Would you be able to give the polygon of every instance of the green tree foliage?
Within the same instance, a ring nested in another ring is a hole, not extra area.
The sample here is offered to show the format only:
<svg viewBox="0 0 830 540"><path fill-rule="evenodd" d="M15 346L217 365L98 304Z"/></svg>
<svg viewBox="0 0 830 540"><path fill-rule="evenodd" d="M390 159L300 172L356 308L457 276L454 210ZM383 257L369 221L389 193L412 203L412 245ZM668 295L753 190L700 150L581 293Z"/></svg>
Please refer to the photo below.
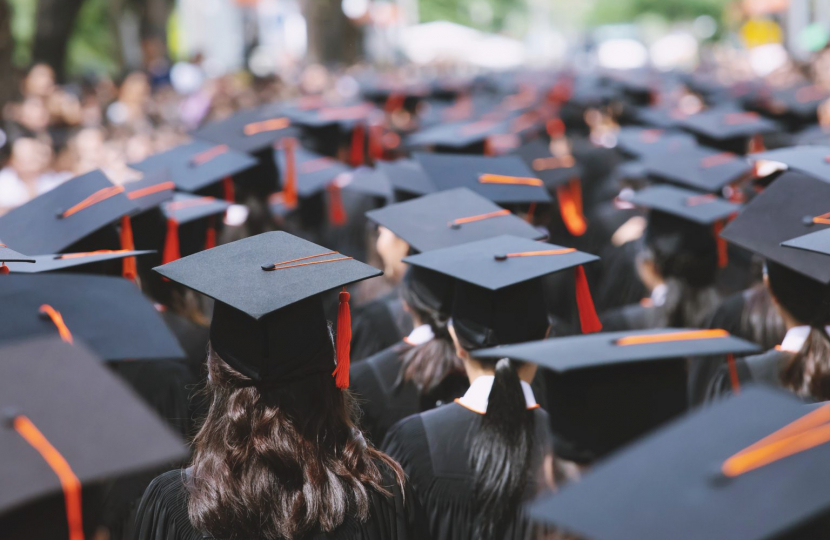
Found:
<svg viewBox="0 0 830 540"><path fill-rule="evenodd" d="M602 24L630 22L645 13L657 15L671 21L693 19L702 15L709 15L716 19L720 19L722 13L729 0L597 0L589 14L587 23L596 24Z"/></svg>
<svg viewBox="0 0 830 540"><path fill-rule="evenodd" d="M485 31L496 32L503 30L510 14L525 13L527 4L522 0L419 0L420 22L428 22L440 20L446 20Z"/></svg>

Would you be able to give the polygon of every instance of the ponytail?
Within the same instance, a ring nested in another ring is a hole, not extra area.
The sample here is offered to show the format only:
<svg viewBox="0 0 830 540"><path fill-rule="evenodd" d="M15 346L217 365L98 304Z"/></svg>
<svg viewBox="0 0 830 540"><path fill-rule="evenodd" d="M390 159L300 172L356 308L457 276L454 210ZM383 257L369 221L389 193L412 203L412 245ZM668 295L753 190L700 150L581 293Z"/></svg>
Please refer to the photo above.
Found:
<svg viewBox="0 0 830 540"><path fill-rule="evenodd" d="M782 382L790 389L801 396L810 397L824 401L830 399L830 339L824 325L811 327L809 336L799 352L794 355L781 374Z"/></svg>
<svg viewBox="0 0 830 540"><path fill-rule="evenodd" d="M477 513L474 526L474 537L486 540L500 538L504 533L504 527L511 522L518 511L524 495L531 464L531 458L535 434L534 415L527 407L523 389L517 371L520 363L504 358L495 363L495 376L486 412L483 416L480 427L472 434L470 463L474 476L474 505ZM485 365L489 362L482 360Z"/></svg>

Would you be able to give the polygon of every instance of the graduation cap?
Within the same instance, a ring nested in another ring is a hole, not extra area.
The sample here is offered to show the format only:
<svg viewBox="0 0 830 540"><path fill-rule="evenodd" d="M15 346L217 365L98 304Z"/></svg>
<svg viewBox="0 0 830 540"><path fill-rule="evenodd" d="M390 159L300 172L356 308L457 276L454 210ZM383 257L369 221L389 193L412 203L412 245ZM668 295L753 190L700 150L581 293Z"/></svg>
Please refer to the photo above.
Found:
<svg viewBox="0 0 830 540"><path fill-rule="evenodd" d="M710 144L720 147L726 146L733 150L743 153L746 151L746 142L753 137L780 131L780 127L777 123L754 112L741 110L731 107L720 107L706 110L683 119L679 124L683 128L694 133Z"/></svg>
<svg viewBox="0 0 830 540"><path fill-rule="evenodd" d="M817 118L819 105L830 97L830 93L820 85L814 84L801 84L792 87L778 90L761 96L761 104L765 110L782 116L786 116L801 122L812 122Z"/></svg>
<svg viewBox="0 0 830 540"><path fill-rule="evenodd" d="M268 232L204 251L154 269L163 276L215 299L210 334L212 347L222 359L238 371L258 383L286 383L311 374L334 370L338 387L348 387L350 320L347 291L341 291L336 336L337 368L332 361L332 345L323 305L323 293L382 274L376 269L333 251L283 232Z"/></svg>
<svg viewBox="0 0 830 540"><path fill-rule="evenodd" d="M400 159L395 161L381 161L377 162L376 167L379 172L386 176L391 187L395 192L398 199L403 199L420 196L437 191L435 184L424 171L418 162L410 159Z"/></svg>
<svg viewBox="0 0 830 540"><path fill-rule="evenodd" d="M582 168L572 155L553 156L548 145L543 141L537 139L516 149L515 153L532 169L534 175L541 179L548 190L556 194L563 222L570 233L575 236L580 236L586 232L587 226L583 211L581 178Z"/></svg>
<svg viewBox="0 0 830 540"><path fill-rule="evenodd" d="M478 120L448 123L442 123L423 129L408 136L404 142L404 147L409 149L431 147L454 149L468 149L477 153L481 153L485 151L486 142L490 137L501 134L509 133L509 121L505 119L476 119Z"/></svg>
<svg viewBox="0 0 830 540"><path fill-rule="evenodd" d="M204 249L210 249L216 246L216 218L224 214L230 204L223 200L207 196L200 196L183 193L176 193L173 200L162 205L162 211L166 221L166 232L162 256L163 264L179 259L183 254L188 255Z"/></svg>
<svg viewBox="0 0 830 540"><path fill-rule="evenodd" d="M762 540L788 538L822 538L826 529L805 531L801 526L810 525L830 509L830 472L823 465L830 457L830 448L827 424L830 414L826 405L812 410L791 394L756 386L689 415L596 466L578 482L569 485L557 493L545 495L530 505L529 512L532 519L591 540L627 540L633 538L645 540L709 540L717 537L738 540Z"/></svg>
<svg viewBox="0 0 830 540"><path fill-rule="evenodd" d="M0 344L30 336L59 335L67 342L82 341L98 356L106 360L165 359L185 357L182 349L154 307L132 282L115 277L66 274L44 274L40 275L9 275L0 280L0 304L15 308L2 311L3 322L0 326Z"/></svg>
<svg viewBox="0 0 830 540"><path fill-rule="evenodd" d="M452 313L453 324L458 335L475 348L522 342L536 338L545 332L549 325L540 277L575 268L576 298L583 333L598 331L601 327L597 318L582 265L599 259L598 257L572 249L507 235L487 239L423 253L405 258L403 262L449 276L455 280Z"/></svg>
<svg viewBox="0 0 830 540"><path fill-rule="evenodd" d="M382 172L379 168L373 168L366 166L361 166L353 170L338 177L336 180L341 189L358 193L379 199L384 202L393 198L393 190L388 176Z"/></svg>
<svg viewBox="0 0 830 540"><path fill-rule="evenodd" d="M146 173L142 179L134 181L124 184L125 194L138 208L135 214L140 214L157 207L163 203L172 199L176 185L170 178L166 170L160 170Z"/></svg>
<svg viewBox="0 0 830 540"><path fill-rule="evenodd" d="M551 200L543 183L518 156L507 156L493 157L416 153L412 155L439 190L466 187L498 204L520 204L547 203Z"/></svg>
<svg viewBox="0 0 830 540"><path fill-rule="evenodd" d="M120 247L113 229L112 235L96 234L103 229L120 221L123 229L124 223L129 221L128 216L138 210L138 206L126 196L124 187L114 185L101 171L97 170L74 178L10 211L0 218L0 235L6 242L27 253L60 253L68 250L79 251L91 251L96 249L113 248L132 249L122 237Z"/></svg>
<svg viewBox="0 0 830 540"><path fill-rule="evenodd" d="M795 134L795 143L798 145L809 145L814 144L827 146L830 145L830 126L814 125L804 129Z"/></svg>
<svg viewBox="0 0 830 540"><path fill-rule="evenodd" d="M312 135L318 139L338 139L343 135L351 134L350 149L350 163L354 166L363 165L367 147L367 136L370 153L377 153L380 133L377 128L381 125L372 117L382 114L371 102L360 102L341 105L325 105L310 108L286 106L281 109L294 123L310 130ZM325 153L336 153L336 148L329 147Z"/></svg>
<svg viewBox="0 0 830 540"><path fill-rule="evenodd" d="M55 336L2 345L0 352L0 408L4 417L0 430L0 453L4 457L0 466L0 524L4 538L73 538L92 537L99 524L93 520L86 521L90 516L88 488L116 478L151 470L185 458L187 454L185 446L171 431L125 384L112 374L82 344L68 345Z"/></svg>
<svg viewBox="0 0 830 540"><path fill-rule="evenodd" d="M14 263L34 263L36 259L22 254L10 248L0 240L0 275L7 274L10 272L9 267L5 264L9 262Z"/></svg>
<svg viewBox="0 0 830 540"><path fill-rule="evenodd" d="M703 147L696 147L681 152L660 154L644 159L649 175L659 180L702 191L713 193L721 190L726 186L737 182L749 176L752 171L752 167L742 156L729 152L723 152Z"/></svg>
<svg viewBox="0 0 830 540"><path fill-rule="evenodd" d="M659 329L571 336L475 351L473 358L508 358L533 363L550 370L545 380L549 402L547 406L558 457L581 463L590 463L602 458L685 411L688 403L686 396L687 380L685 358L716 355L728 355L730 368L734 369L733 354L749 354L759 352L760 348L756 345L732 336L724 330Z"/></svg>
<svg viewBox="0 0 830 540"><path fill-rule="evenodd" d="M423 252L445 248L506 234L517 237L537 240L545 238L536 228L482 196L466 188L458 188L428 195L367 212L366 217L378 224L387 228L404 240L416 251Z"/></svg>
<svg viewBox="0 0 830 540"><path fill-rule="evenodd" d="M285 137L295 137L298 133L296 129L292 128L292 121L285 115L281 115L274 111L272 105L255 109L241 111L226 119L209 123L193 133L194 138L220 145L225 145L237 151L249 154L259 154L272 149L275 144ZM210 161L210 167L229 156L222 154ZM210 150L202 142L204 151ZM189 158L193 157L200 152L194 152Z"/></svg>
<svg viewBox="0 0 830 540"><path fill-rule="evenodd" d="M781 148L752 155L748 157L753 161L770 161L785 164L788 169L801 172L823 181L830 183L830 145L817 145L813 146L801 146Z"/></svg>
<svg viewBox="0 0 830 540"><path fill-rule="evenodd" d="M799 173L790 171L785 173L743 208L743 212L723 230L722 237L728 241L824 284L830 283L830 266L825 255L809 251L791 249L780 244L803 235L825 229L830 225L828 201L830 197L830 184Z"/></svg>
<svg viewBox="0 0 830 540"><path fill-rule="evenodd" d="M86 273L108 273L108 265L99 264L114 261L121 261L126 258L136 257L153 253L149 250L99 250L91 252L55 254L32 256L31 261L19 262L11 262L8 266L9 272L13 274L22 274L52 272L67 270L81 269ZM32 261L36 264L27 264Z"/></svg>
<svg viewBox="0 0 830 540"><path fill-rule="evenodd" d="M229 144L204 141L197 139L167 151L153 155L138 163L130 165L131 168L147 173L165 171L178 190L189 192L199 192L221 181L226 200L233 203L233 176L253 168L258 164L257 160L243 151L232 149Z"/></svg>
<svg viewBox="0 0 830 540"><path fill-rule="evenodd" d="M617 135L617 148L625 154L637 158L648 158L668 153L682 152L696 147L697 143L693 136L683 132L669 129L647 128L629 126L621 128Z"/></svg>
<svg viewBox="0 0 830 540"><path fill-rule="evenodd" d="M657 129L666 130L678 127L683 119L690 116L674 106L650 106L648 107L637 107L633 109L632 116L637 122Z"/></svg>
<svg viewBox="0 0 830 540"><path fill-rule="evenodd" d="M826 255L830 255L830 229L823 230L811 233L789 240L782 242L781 245L785 247L809 251Z"/></svg>

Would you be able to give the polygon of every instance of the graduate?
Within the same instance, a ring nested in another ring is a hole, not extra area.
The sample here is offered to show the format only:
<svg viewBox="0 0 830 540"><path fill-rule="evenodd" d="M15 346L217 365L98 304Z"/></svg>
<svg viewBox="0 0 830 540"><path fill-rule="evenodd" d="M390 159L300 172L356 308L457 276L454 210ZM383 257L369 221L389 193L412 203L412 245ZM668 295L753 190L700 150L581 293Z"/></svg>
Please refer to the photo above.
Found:
<svg viewBox="0 0 830 540"><path fill-rule="evenodd" d="M469 385L461 360L457 357L448 326L452 296L452 279L422 267L408 267L400 286L400 294L404 308L411 316L415 324L411 333L398 342L354 365L351 374L352 386L360 402L363 413L361 425L371 440L381 443L390 426L405 417L448 403L463 395ZM508 232L524 238L539 239L541 233L529 224L481 196L465 188L459 188L424 196L367 213L367 217L395 236L395 241L405 243L409 252L424 252L491 237Z"/></svg>
<svg viewBox="0 0 830 540"><path fill-rule="evenodd" d="M746 211L722 232L725 239L766 258L765 281L774 305L785 325L786 333L781 344L763 354L739 360L733 372L721 368L711 380L707 394L709 400L734 391L736 384L761 383L785 388L804 398L816 400L830 400L830 384L827 371L830 358L830 339L827 328L830 324L830 272L827 255L813 250L792 248L781 244L798 237L826 228L825 217L826 197L830 195L830 185L797 172L787 172L748 205Z"/></svg>
<svg viewBox="0 0 830 540"><path fill-rule="evenodd" d="M543 472L544 464L551 456L548 414L540 408L530 385L537 370L534 364L506 359L475 359L470 354L477 349L546 338L550 327L540 277L552 273L575 268L583 331L590 332L600 328L592 307L582 265L597 260L594 256L571 249L505 235L408 257L408 263L453 277L454 297L451 312L450 332L471 384L469 390L453 403L402 420L389 431L382 447L402 465L428 515L429 532L434 540L534 538L536 533L521 511L522 502L548 488L553 480Z"/></svg>
<svg viewBox="0 0 830 540"><path fill-rule="evenodd" d="M258 235L186 257L158 268L158 273L215 299L208 357L210 411L194 441L194 456L188 469L171 471L157 478L147 489L136 517L137 540L193 540L205 537L277 539L292 538L424 539L417 503L398 464L369 444L356 424L356 406L349 391L349 292L340 292L335 335L324 315L325 292L379 275L380 271L352 259L280 231Z"/></svg>

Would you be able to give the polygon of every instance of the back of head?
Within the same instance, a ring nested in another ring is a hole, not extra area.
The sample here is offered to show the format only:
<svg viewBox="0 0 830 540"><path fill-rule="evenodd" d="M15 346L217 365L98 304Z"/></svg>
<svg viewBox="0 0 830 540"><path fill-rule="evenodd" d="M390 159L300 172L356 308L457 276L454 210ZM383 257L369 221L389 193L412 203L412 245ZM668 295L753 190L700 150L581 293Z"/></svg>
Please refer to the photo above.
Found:
<svg viewBox="0 0 830 540"><path fill-rule="evenodd" d="M188 509L190 520L197 529L217 537L254 537L269 540L300 538L311 530L333 531L349 516L365 521L371 508L370 490L388 494L383 485L382 466L390 467L402 483L403 475L398 465L369 445L355 424L356 407L350 394L337 388L329 373L319 372L285 383L257 384L231 367L212 350L208 358L210 411L194 442L195 449L190 477Z"/></svg>
<svg viewBox="0 0 830 540"><path fill-rule="evenodd" d="M830 399L830 340L826 328L830 323L830 287L772 261L767 261L768 282L771 293L780 306L797 324L810 326L810 333L802 348L791 360L780 376L784 385L800 395L823 400Z"/></svg>
<svg viewBox="0 0 830 540"><path fill-rule="evenodd" d="M650 215L645 240L647 246L653 254L655 264L658 270L665 279L675 278L694 288L701 288L714 284L718 270L717 247L713 233L709 228L663 212L652 211Z"/></svg>

